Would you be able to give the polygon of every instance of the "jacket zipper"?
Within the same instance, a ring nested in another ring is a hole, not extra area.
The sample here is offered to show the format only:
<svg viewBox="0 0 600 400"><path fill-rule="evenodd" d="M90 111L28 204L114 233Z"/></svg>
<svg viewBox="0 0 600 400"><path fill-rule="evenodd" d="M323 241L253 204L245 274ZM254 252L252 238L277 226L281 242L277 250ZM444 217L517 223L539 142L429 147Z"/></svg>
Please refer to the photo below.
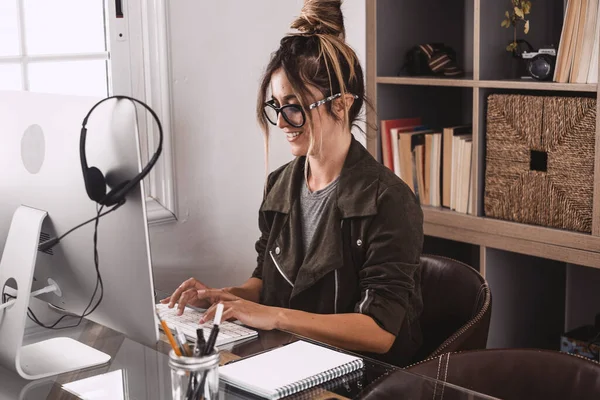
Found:
<svg viewBox="0 0 600 400"><path fill-rule="evenodd" d="M289 278L285 275L280 267L277 262L271 250L269 253L276 267L285 280L293 287L294 287L294 285Z"/></svg>
<svg viewBox="0 0 600 400"><path fill-rule="evenodd" d="M334 314L337 314L337 309L338 291L338 271L337 269L333 272L335 272L335 288L334 307Z"/></svg>
<svg viewBox="0 0 600 400"><path fill-rule="evenodd" d="M367 301L369 296L369 289L367 289L366 292L365 299L360 303L359 308L359 313L361 313L361 315L363 311L363 307Z"/></svg>

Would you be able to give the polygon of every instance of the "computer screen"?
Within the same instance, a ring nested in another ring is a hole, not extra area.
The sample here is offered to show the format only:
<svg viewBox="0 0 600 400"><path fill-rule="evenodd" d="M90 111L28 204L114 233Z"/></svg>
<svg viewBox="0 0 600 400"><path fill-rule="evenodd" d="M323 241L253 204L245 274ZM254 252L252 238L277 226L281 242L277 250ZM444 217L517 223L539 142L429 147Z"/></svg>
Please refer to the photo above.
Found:
<svg viewBox="0 0 600 400"><path fill-rule="evenodd" d="M42 227L41 241L60 235L97 214L97 204L86 195L79 154L80 134L83 119L99 98L5 91L0 93L0 256L3 250L14 213L21 205L48 212ZM153 347L158 339L158 330L155 318L153 280L148 229L146 215L144 186L140 183L127 197L124 205L99 220L97 244L98 258L104 292L101 304L87 319L121 332L136 341ZM62 296L51 293L39 297L57 309L80 315L88 305L97 282L94 258L94 222L73 231L47 252L38 251L32 290L46 286L49 278L58 283ZM105 175L109 186L131 178L141 171L142 161L137 120L145 116L141 107L137 116L135 104L127 100L110 100L98 106L91 115L87 124L87 165L98 167ZM71 325L78 319L70 317L64 319L61 325ZM44 322L51 323L61 314L53 312ZM20 290L19 296L27 294Z"/></svg>

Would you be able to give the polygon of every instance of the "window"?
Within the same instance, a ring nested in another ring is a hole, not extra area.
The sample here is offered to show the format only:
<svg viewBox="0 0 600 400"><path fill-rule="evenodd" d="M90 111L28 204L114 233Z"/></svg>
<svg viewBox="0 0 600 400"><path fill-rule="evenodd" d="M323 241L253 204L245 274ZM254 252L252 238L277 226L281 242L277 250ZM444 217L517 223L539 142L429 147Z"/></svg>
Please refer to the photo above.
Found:
<svg viewBox="0 0 600 400"><path fill-rule="evenodd" d="M27 90L39 92L106 97L109 93L108 80L108 62L109 58L105 32L105 17L103 0L80 1L72 0L5 0L0 3L0 67L4 73L0 74L0 89Z"/></svg>
<svg viewBox="0 0 600 400"><path fill-rule="evenodd" d="M165 0L149 2L139 0L1 0L0 5L0 90L23 90L49 93L103 97L118 94L128 95L144 101L154 109L160 117L165 135L161 157L145 181L149 223L167 222L176 219L171 146L170 74L168 58L167 9ZM155 151L158 134L152 118L142 109L139 114L148 116L140 120L140 132L148 132L142 138L143 155L146 160Z"/></svg>

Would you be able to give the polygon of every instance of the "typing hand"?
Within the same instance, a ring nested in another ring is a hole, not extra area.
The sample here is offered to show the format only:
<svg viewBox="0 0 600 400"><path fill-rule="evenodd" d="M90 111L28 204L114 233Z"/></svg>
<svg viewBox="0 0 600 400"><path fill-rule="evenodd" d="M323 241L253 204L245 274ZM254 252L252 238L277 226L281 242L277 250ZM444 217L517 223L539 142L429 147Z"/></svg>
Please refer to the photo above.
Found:
<svg viewBox="0 0 600 400"><path fill-rule="evenodd" d="M181 315L188 304L195 307L202 308L207 308L213 303L204 298L198 298L197 294L199 290L211 289L209 287L194 278L190 278L184 282L168 297L159 301L163 304L169 304L169 308L173 308L177 302L178 308L178 315Z"/></svg>
<svg viewBox="0 0 600 400"><path fill-rule="evenodd" d="M216 311L216 306L220 301L224 306L222 321L236 319L244 324L257 329L268 330L276 329L278 314L278 308L266 306L240 298L228 293L221 291L207 290L201 291L203 295L215 300L213 304L204 314L199 323L202 324L213 319Z"/></svg>

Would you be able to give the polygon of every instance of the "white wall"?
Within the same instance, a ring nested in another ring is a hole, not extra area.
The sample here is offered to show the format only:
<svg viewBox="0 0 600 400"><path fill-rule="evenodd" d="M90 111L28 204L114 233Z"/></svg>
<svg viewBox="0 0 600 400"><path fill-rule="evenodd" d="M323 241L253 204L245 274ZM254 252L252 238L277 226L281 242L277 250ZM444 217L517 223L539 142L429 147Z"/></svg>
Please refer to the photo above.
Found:
<svg viewBox="0 0 600 400"><path fill-rule="evenodd" d="M175 150L179 222L150 227L156 287L170 291L185 279L194 276L215 287L238 284L246 280L254 268L256 255L254 245L259 233L257 222L265 175L263 141L254 113L259 80L271 52L277 49L280 38L290 30L289 26L301 10L303 0L224 0L214 1L179 0L170 2L170 12L175 132ZM365 0L347 0L343 6L349 44L355 48L364 65L365 45ZM274 129L272 133L270 170L292 159L282 132Z"/></svg>

